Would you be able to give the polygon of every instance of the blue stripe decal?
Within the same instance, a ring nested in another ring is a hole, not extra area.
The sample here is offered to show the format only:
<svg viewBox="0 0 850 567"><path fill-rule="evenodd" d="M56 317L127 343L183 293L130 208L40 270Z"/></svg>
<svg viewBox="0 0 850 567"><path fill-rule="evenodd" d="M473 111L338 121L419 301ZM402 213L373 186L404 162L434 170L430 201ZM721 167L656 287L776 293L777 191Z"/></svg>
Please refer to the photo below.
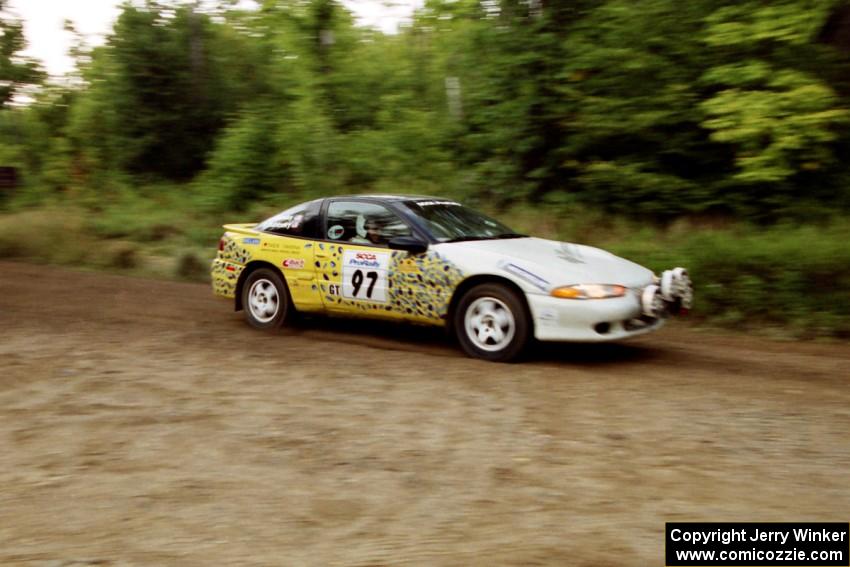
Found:
<svg viewBox="0 0 850 567"><path fill-rule="evenodd" d="M541 277L513 263L506 263L502 267L506 270L536 286L545 291L550 285L548 281Z"/></svg>

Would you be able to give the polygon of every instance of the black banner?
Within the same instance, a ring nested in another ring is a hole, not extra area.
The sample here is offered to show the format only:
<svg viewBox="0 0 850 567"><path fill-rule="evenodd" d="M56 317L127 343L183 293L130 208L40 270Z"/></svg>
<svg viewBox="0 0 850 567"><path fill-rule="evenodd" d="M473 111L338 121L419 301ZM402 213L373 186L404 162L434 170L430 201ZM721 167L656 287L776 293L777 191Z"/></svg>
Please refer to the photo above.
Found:
<svg viewBox="0 0 850 567"><path fill-rule="evenodd" d="M677 522L666 524L665 545L665 562L668 567L727 566L850 566L850 532L848 523L741 523L712 523Z"/></svg>

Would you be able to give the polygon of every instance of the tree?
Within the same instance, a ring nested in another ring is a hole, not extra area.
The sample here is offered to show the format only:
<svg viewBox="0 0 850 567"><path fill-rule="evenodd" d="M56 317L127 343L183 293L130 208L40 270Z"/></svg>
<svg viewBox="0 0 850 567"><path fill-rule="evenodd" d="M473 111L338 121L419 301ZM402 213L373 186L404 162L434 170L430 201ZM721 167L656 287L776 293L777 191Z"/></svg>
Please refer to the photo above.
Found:
<svg viewBox="0 0 850 567"><path fill-rule="evenodd" d="M26 48L26 43L21 22L9 16L4 16L6 0L0 0L0 110L5 107L21 87L38 84L43 80L45 75L39 63L34 59L21 57L18 53Z"/></svg>
<svg viewBox="0 0 850 567"><path fill-rule="evenodd" d="M216 137L240 102L233 94L244 93L251 83L237 84L243 74L234 71L233 61L241 56L237 49L227 55L219 43L232 43L233 37L207 15L196 11L191 5L179 5L173 8L150 2L143 7L125 4L106 45L94 50L91 62L82 74L87 86L81 98L72 134L83 142L81 151L97 155L95 162L135 174L144 174L172 180L189 180L203 169L208 152L214 147ZM99 137L92 137L91 132L99 132Z"/></svg>
<svg viewBox="0 0 850 567"><path fill-rule="evenodd" d="M562 73L564 98L561 112L567 133L560 155L563 166L573 179L570 189L575 198L599 207L624 213L666 217L713 206L713 192L728 166L726 156L713 145L700 125L703 115L698 105L703 95L699 79L710 60L700 41L704 18L711 12L711 1L648 0L639 4L624 0L608 0L579 22L565 44L566 54Z"/></svg>
<svg viewBox="0 0 850 567"><path fill-rule="evenodd" d="M834 2L821 0L805 3L790 1L772 3L746 2L719 9L710 15L704 39L706 47L723 58L702 76L701 81L715 90L700 106L707 116L701 125L711 131L711 140L732 148L734 152L734 171L730 179L745 188L750 201L758 201L761 208L790 206L814 187L816 194L823 180L815 179L823 171L839 165L834 154L835 143L850 120L850 113L828 81L829 69L834 58L830 48L817 43L816 38L826 22Z"/></svg>

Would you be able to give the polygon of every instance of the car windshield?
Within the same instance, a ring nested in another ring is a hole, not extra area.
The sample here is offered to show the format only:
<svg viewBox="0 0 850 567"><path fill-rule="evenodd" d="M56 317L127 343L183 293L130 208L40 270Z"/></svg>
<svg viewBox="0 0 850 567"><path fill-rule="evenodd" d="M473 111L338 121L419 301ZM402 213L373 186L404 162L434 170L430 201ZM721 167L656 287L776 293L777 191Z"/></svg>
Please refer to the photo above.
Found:
<svg viewBox="0 0 850 567"><path fill-rule="evenodd" d="M409 201L404 204L424 221L433 236L440 242L454 242L474 240L482 240L502 238L517 238L525 236L513 231L505 225L481 213L452 201L430 200L424 201Z"/></svg>

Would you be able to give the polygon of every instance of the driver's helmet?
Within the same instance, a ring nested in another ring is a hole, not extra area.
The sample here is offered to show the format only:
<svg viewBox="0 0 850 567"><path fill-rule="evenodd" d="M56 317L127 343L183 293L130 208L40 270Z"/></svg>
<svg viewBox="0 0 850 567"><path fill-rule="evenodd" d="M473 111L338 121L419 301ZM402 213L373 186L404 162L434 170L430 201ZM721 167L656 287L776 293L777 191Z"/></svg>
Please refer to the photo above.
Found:
<svg viewBox="0 0 850 567"><path fill-rule="evenodd" d="M366 238L367 233L366 224L366 216L362 214L358 214L356 220L356 224L355 229L357 237Z"/></svg>

